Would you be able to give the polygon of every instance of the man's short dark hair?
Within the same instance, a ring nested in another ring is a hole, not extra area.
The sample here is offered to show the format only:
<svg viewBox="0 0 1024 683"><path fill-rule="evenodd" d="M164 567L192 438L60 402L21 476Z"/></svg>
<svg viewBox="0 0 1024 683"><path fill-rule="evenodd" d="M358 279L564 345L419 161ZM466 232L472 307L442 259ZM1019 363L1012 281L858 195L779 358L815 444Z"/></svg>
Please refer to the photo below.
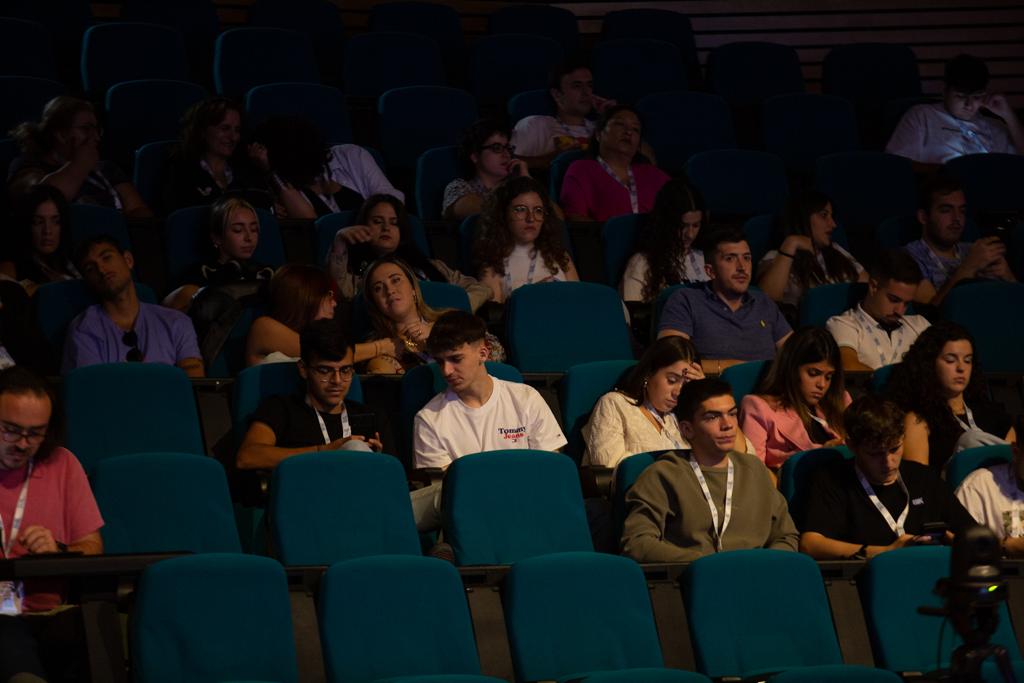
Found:
<svg viewBox="0 0 1024 683"><path fill-rule="evenodd" d="M747 238L742 229L735 227L728 226L712 229L702 238L704 256L706 263L713 263L718 248L720 244L746 242Z"/></svg>
<svg viewBox="0 0 1024 683"><path fill-rule="evenodd" d="M923 277L921 270L917 263L904 249L884 249L880 254L875 264L870 270L870 275L881 284L891 281L917 285Z"/></svg>
<svg viewBox="0 0 1024 683"><path fill-rule="evenodd" d="M968 94L986 90L989 80L989 71L984 61L972 55L966 54L960 54L948 61L945 66L944 73L944 83L946 87L956 92Z"/></svg>
<svg viewBox="0 0 1024 683"><path fill-rule="evenodd" d="M467 312L459 310L451 310L442 314L436 321L426 342L426 349L429 354L435 355L456 349L463 345L483 341L486 335L486 325L483 320Z"/></svg>
<svg viewBox="0 0 1024 683"><path fill-rule="evenodd" d="M41 398L45 397L50 400L51 414L46 436L33 459L39 462L49 457L57 446L63 441L62 436L63 419L59 412L59 404L51 386L44 378L21 366L13 366L0 371L0 394L31 395Z"/></svg>
<svg viewBox="0 0 1024 683"><path fill-rule="evenodd" d="M304 363L309 364L317 359L322 361L335 362L343 360L351 347L340 325L333 319L322 319L313 321L303 328L300 334L300 356Z"/></svg>
<svg viewBox="0 0 1024 683"><path fill-rule="evenodd" d="M855 451L859 449L875 452L893 447L903 437L905 429L904 423L905 413L897 404L886 398L873 394L867 394L853 401L844 412L843 420L847 435L848 444Z"/></svg>
<svg viewBox="0 0 1024 683"><path fill-rule="evenodd" d="M553 66L548 75L548 86L550 90L554 90L561 91L561 81L567 75L577 70L582 69L590 70L590 66L587 60L584 59L582 55L575 54Z"/></svg>
<svg viewBox="0 0 1024 683"><path fill-rule="evenodd" d="M681 421L692 422L702 404L709 399L725 395L732 396L732 389L728 382L717 378L710 378L689 382L681 389L675 411L677 418Z"/></svg>
<svg viewBox="0 0 1024 683"><path fill-rule="evenodd" d="M119 242L117 238L109 234L104 233L100 233L89 236L76 244L73 253L73 262L80 270L82 262L93 248L99 245L109 245L114 247L120 253L127 251L127 247Z"/></svg>
<svg viewBox="0 0 1024 683"><path fill-rule="evenodd" d="M963 191L963 185L960 180L945 172L940 171L925 178L918 188L918 208L926 213L930 212L936 196L946 196L959 191Z"/></svg>

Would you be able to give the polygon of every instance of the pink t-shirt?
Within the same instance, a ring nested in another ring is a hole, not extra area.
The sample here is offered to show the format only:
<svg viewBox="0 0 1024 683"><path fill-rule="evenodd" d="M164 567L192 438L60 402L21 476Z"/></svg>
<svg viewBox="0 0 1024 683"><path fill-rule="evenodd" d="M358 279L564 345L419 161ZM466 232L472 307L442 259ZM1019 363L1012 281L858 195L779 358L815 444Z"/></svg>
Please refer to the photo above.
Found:
<svg viewBox="0 0 1024 683"><path fill-rule="evenodd" d="M49 457L35 465L29 485L24 516L20 529L22 533L32 525L40 525L50 530L57 542L69 544L99 530L104 524L82 466L73 454L63 447L57 447ZM16 505L25 479L26 467L19 470L0 471L0 514L3 518L4 535L9 537ZM26 581L25 611L44 611L58 606L62 601L63 582L50 580ZM10 556L15 558L28 554L24 547L15 540Z"/></svg>
<svg viewBox="0 0 1024 683"><path fill-rule="evenodd" d="M567 216L584 216L596 221L604 221L616 216L634 213L631 206L629 189L603 169L597 159L580 159L570 164L563 181L560 198L561 205ZM653 164L632 164L632 169L637 187L638 213L649 213L653 207L656 195L663 185L671 178Z"/></svg>

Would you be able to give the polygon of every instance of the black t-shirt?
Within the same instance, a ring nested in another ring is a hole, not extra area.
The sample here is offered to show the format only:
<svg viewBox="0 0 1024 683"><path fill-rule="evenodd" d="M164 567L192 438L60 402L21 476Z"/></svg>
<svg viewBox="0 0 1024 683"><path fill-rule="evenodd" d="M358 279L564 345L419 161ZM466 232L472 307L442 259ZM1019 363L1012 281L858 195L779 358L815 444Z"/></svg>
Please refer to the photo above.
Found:
<svg viewBox="0 0 1024 683"><path fill-rule="evenodd" d="M831 539L851 543L883 546L892 543L897 537L865 492L856 474L852 460L844 460L821 468L808 495L807 506L802 531L814 531ZM976 523L934 470L918 463L904 461L900 466L900 473L910 495L910 508L904 527L906 534L921 535L927 522L944 522L954 534ZM896 521L907 504L907 497L897 482L887 486L873 486L875 494Z"/></svg>
<svg viewBox="0 0 1024 683"><path fill-rule="evenodd" d="M241 197L258 207L269 208L272 203L266 181L260 173L241 160L233 158L230 163L233 178L226 188L221 188L210 174L198 161L175 154L170 157L163 171L164 184L163 207L168 213L179 208L212 204L223 196L232 195Z"/></svg>
<svg viewBox="0 0 1024 683"><path fill-rule="evenodd" d="M302 394L272 396L263 401L252 417L252 421L258 421L268 426L275 434L277 447L288 448L300 448L324 444L323 436L312 407L306 403ZM372 437L379 429L375 414L362 404L346 400L345 405L353 435ZM342 422L339 414L321 413L331 441L342 437Z"/></svg>
<svg viewBox="0 0 1024 683"><path fill-rule="evenodd" d="M929 465L940 472L952 455L958 440L965 431L951 415L944 424L936 426L929 425ZM996 403L975 399L968 403L977 426L982 430L999 438L1004 438L1012 425L1012 420L1006 411ZM965 414L958 417L967 425L968 421Z"/></svg>
<svg viewBox="0 0 1024 683"><path fill-rule="evenodd" d="M201 286L215 286L259 280L269 280L274 274L274 268L256 262L231 260L221 263L214 258L204 263L195 264L188 269L183 277L183 283Z"/></svg>

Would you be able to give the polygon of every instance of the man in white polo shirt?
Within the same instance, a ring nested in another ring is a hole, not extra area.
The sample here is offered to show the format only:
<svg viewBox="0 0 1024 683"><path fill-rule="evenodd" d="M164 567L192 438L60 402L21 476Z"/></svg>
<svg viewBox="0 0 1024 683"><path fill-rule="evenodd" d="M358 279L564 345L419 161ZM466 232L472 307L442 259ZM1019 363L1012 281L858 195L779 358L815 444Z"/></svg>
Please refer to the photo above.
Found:
<svg viewBox="0 0 1024 683"><path fill-rule="evenodd" d="M436 320L426 344L427 352L436 360L449 387L435 397L415 416L413 449L415 468L446 467L463 455L492 450L518 449L559 450L567 442L552 412L538 392L528 385L505 381L490 376L485 365L489 350L485 339L486 327L481 319L462 311L449 311Z"/></svg>
<svg viewBox="0 0 1024 683"><path fill-rule="evenodd" d="M883 252L871 272L867 295L857 306L829 319L826 326L839 346L844 370L867 371L902 361L903 356L917 338L931 324L921 315L905 315L906 308L916 295L923 276L915 260L903 250L894 249Z"/></svg>

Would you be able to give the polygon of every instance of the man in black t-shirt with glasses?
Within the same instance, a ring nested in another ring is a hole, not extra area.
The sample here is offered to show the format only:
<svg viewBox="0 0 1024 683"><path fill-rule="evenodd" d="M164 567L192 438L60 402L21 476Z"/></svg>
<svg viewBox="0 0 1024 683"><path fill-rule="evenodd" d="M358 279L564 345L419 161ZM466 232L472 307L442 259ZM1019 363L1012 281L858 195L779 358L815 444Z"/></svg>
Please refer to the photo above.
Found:
<svg viewBox="0 0 1024 683"><path fill-rule="evenodd" d="M876 396L864 396L853 402L843 414L848 446L854 453L854 459L829 464L819 471L809 491L799 550L819 560L842 559L868 559L882 552L906 546L948 542L950 532L957 533L975 523L938 474L928 467L917 463L902 461L904 421L904 412L889 400Z"/></svg>

